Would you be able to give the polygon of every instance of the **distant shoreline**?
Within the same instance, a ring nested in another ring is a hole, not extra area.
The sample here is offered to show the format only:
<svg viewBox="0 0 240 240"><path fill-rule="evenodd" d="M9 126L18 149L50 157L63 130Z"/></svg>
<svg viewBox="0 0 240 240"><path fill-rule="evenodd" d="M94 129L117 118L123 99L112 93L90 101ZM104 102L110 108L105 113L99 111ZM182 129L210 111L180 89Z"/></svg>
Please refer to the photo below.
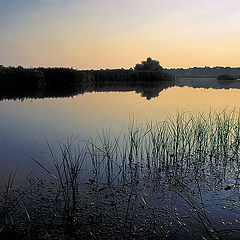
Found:
<svg viewBox="0 0 240 240"><path fill-rule="evenodd" d="M193 67L195 68L191 68L185 69L181 68L163 69L167 72L178 78L217 78L218 76L227 74L239 79L240 77L240 67L235 68L225 67L212 67L214 68L206 67Z"/></svg>
<svg viewBox="0 0 240 240"><path fill-rule="evenodd" d="M238 79L240 79L240 67L233 67L235 68L227 67L195 67L191 68L163 68L163 72L167 73L175 77L180 78L216 78L220 75L224 74L228 74ZM12 66L6 67L0 64L0 72L7 69L24 69L29 71L36 70L40 70L40 71L48 69L62 69L72 71L89 73L90 72L115 72L122 71L127 72L127 71L131 72L135 71L136 72L137 71L132 68L126 69L122 68L118 69L97 69L99 70L89 69L85 70L69 68L59 67L42 67L24 68L20 66L18 67L10 67ZM142 71L145 72L158 72L156 71Z"/></svg>
<svg viewBox="0 0 240 240"><path fill-rule="evenodd" d="M135 91L150 100L152 98L159 96L160 92L171 87L186 87L198 88L229 89L231 88L240 89L240 81L236 80L218 80L216 77L194 76L174 77L169 73L165 71L142 71L130 69L100 70L77 70L66 68L31 68L27 69L20 67L16 68L10 67L0 67L0 100L9 99L17 100L18 99L32 98L61 97L67 97L74 96L78 94L83 94L87 92L118 91Z"/></svg>
<svg viewBox="0 0 240 240"><path fill-rule="evenodd" d="M20 67L16 68L8 67L9 68L0 67L0 99L20 99L28 97L37 98L47 96L72 96L79 93L83 93L87 90L99 89L103 86L108 85L109 81L113 85L121 85L123 84L128 86L132 89L136 88L141 91L146 88L146 84L153 87L162 82L174 83L175 78L170 75L170 74L163 71L154 71L128 70L121 69L111 70L77 70L66 68L39 68L27 69ZM153 94L147 95L150 99ZM126 89L125 85L124 89ZM155 93L153 93L154 97Z"/></svg>

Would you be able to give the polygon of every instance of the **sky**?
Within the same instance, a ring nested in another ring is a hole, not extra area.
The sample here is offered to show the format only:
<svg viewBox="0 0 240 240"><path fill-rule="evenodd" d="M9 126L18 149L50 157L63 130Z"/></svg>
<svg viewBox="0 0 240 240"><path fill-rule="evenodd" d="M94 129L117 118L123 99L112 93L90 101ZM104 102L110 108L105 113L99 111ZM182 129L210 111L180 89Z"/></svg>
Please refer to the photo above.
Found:
<svg viewBox="0 0 240 240"><path fill-rule="evenodd" d="M5 66L44 67L71 67L79 69L124 68L134 67L136 63L140 62L148 57L158 60L163 67L170 68L202 66L229 66L233 67L240 66L240 0L234 0L149 0L20 0L0 0L0 64Z"/></svg>

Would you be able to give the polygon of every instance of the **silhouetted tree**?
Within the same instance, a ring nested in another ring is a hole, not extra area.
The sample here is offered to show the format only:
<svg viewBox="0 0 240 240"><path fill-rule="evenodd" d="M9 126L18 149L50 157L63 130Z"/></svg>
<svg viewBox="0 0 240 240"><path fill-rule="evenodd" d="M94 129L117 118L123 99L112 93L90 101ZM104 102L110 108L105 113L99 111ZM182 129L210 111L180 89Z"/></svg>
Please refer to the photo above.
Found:
<svg viewBox="0 0 240 240"><path fill-rule="evenodd" d="M159 61L155 60L151 59L153 58L148 57L146 61L142 61L140 64L136 64L134 68L134 70L143 71L161 71L164 69L160 66Z"/></svg>

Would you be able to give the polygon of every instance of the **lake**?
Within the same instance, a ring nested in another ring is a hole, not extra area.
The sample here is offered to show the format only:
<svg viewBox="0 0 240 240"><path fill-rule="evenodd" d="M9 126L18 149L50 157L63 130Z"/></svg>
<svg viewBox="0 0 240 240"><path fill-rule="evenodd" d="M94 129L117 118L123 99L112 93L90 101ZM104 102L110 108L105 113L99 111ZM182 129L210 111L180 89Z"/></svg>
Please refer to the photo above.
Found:
<svg viewBox="0 0 240 240"><path fill-rule="evenodd" d="M177 86L172 86L160 92L158 96L148 100L135 91L121 92L117 91L113 92L96 92L86 93L72 97L16 100L2 100L0 103L1 116L0 121L0 169L1 183L5 182L9 172L13 169L20 163L19 173L23 179L25 174L33 170L37 171L38 167L31 159L32 156L41 155L42 152L47 151L45 138L54 144L58 140L65 140L73 135L79 135L83 139L96 135L96 131L103 127L107 129L110 128L114 132L119 132L123 126L129 123L129 118L134 117L138 122L151 121L161 121L165 119L167 115L174 115L179 111L206 112L212 109L217 111L226 108L230 109L240 107L240 89L226 89L200 88L185 86L181 87ZM198 80L192 79L183 79L177 85L189 85ZM209 79L200 80L205 84Z"/></svg>
<svg viewBox="0 0 240 240"><path fill-rule="evenodd" d="M58 141L65 142L70 138L76 136L82 140L87 140L91 137L96 139L97 133L102 133L102 129L109 130L117 135L134 119L137 123L161 122L170 116L176 116L177 112L184 113L207 113L211 110L218 112L224 110L239 109L240 105L240 95L239 82L218 82L212 79L180 79L175 85L169 86L164 86L161 91L148 88L144 91L132 88L115 88L112 85L110 90L105 87L70 97L8 100L1 100L0 105L1 116L0 121L0 179L2 187L6 184L10 172L18 166L17 174L15 180L17 184L24 184L28 175L40 176L46 173L32 158L38 159L47 168L51 169L51 162L45 153L49 151L47 146L47 142L50 144L53 151L58 151ZM207 207L208 211L214 213L214 221L218 222L220 229L225 226L220 220L225 216L228 222L239 219L239 213L235 211L222 214L218 211L228 204L228 198L236 204L237 202L237 189L230 193L222 188L236 181L235 163L224 166L225 176L229 174L224 180L222 175L216 176L222 172L220 163L211 170L211 166L206 166L206 175L202 184L205 184L203 188L203 199L221 207ZM217 181L219 176L222 182L221 188L212 195L210 190ZM215 193L226 199L219 204L220 200L216 197ZM193 177L185 176L190 185L193 180ZM172 194L172 190L166 190L166 194ZM145 193L149 191L145 189Z"/></svg>

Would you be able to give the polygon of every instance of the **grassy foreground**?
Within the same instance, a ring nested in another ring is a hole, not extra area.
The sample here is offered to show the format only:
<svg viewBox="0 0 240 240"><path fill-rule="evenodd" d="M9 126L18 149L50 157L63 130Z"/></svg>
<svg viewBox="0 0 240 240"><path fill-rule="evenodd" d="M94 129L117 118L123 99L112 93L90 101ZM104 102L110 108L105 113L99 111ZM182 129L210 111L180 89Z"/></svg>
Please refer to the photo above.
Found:
<svg viewBox="0 0 240 240"><path fill-rule="evenodd" d="M139 124L134 119L117 135L105 129L97 133L95 137L87 140L71 139L65 143L59 142L59 153L54 153L51 146L48 142L49 157L54 167L54 171L49 170L40 159L33 159L50 177L44 179L28 175L28 185L21 187L13 185L16 172L11 173L6 188L1 195L0 211L1 217L0 224L0 235L2 239L137 239L229 239L238 237L240 229L239 222L240 213L239 208L239 158L240 136L240 111L236 109L232 111L212 112L207 114L197 113L180 113L159 123L150 122Z"/></svg>

